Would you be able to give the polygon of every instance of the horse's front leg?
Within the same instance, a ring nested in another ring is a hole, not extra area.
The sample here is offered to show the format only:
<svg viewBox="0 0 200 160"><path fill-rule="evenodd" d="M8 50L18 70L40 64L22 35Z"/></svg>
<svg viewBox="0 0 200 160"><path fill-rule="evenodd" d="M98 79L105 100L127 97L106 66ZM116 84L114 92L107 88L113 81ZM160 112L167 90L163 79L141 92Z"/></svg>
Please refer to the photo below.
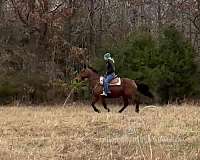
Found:
<svg viewBox="0 0 200 160"><path fill-rule="evenodd" d="M99 98L100 97L93 96L92 100L92 104L91 104L95 112L101 113L100 112L97 108L96 109L95 103L98 102Z"/></svg>
<svg viewBox="0 0 200 160"><path fill-rule="evenodd" d="M110 110L107 106L106 101L105 103L105 99L102 95L101 97L101 101L104 108L109 112L110 112Z"/></svg>

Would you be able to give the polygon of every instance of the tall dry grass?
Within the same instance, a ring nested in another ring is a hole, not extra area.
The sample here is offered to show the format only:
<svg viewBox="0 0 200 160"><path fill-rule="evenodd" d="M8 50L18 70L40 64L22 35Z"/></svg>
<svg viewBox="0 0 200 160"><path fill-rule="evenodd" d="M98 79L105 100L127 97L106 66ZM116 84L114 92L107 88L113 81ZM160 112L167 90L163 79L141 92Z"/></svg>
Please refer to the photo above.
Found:
<svg viewBox="0 0 200 160"><path fill-rule="evenodd" d="M40 160L52 160L71 159L75 160L79 159L88 160L108 160L112 159L123 160L195 160L200 160L200 107L187 105L181 106L171 106L142 109L139 114L135 113L132 105L122 115L116 112L121 108L112 106L112 113L107 113L101 106L102 113L98 114L93 112L92 108L88 106L78 106L69 106L64 108L59 106L39 107L0 107L0 160L26 160L31 159Z"/></svg>

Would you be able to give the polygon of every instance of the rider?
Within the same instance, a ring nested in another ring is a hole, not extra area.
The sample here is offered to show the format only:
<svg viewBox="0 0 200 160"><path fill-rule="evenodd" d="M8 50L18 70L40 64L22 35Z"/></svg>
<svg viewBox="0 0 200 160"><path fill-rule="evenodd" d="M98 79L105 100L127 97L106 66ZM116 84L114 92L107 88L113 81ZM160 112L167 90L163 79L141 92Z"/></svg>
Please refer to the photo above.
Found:
<svg viewBox="0 0 200 160"><path fill-rule="evenodd" d="M104 96L108 96L106 95L111 93L109 90L109 84L115 77L115 72L114 59L112 58L110 53L106 53L104 56L104 60L106 61L106 66L107 70L106 75L104 78L103 83L104 89L102 94L100 95Z"/></svg>

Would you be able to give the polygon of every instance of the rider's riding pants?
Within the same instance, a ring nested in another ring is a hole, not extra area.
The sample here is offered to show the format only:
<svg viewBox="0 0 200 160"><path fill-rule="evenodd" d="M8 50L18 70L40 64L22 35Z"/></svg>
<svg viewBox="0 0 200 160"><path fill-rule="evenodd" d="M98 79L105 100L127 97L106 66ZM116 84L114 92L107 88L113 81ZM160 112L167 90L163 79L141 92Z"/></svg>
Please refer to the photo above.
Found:
<svg viewBox="0 0 200 160"><path fill-rule="evenodd" d="M105 78L104 76L104 82L103 83L104 87L104 91L107 95L110 91L109 90L109 84L114 78L114 74L109 74L108 76L107 74Z"/></svg>

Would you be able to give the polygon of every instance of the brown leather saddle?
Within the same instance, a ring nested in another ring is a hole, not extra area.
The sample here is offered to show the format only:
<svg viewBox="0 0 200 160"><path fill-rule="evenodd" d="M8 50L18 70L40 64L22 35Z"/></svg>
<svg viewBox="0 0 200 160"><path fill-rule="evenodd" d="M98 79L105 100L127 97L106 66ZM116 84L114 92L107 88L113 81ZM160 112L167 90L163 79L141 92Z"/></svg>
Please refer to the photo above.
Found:
<svg viewBox="0 0 200 160"><path fill-rule="evenodd" d="M117 86L121 85L121 78L119 77L117 77L111 81L109 85L112 86ZM102 75L100 78L100 84L103 85L103 81L104 77Z"/></svg>

